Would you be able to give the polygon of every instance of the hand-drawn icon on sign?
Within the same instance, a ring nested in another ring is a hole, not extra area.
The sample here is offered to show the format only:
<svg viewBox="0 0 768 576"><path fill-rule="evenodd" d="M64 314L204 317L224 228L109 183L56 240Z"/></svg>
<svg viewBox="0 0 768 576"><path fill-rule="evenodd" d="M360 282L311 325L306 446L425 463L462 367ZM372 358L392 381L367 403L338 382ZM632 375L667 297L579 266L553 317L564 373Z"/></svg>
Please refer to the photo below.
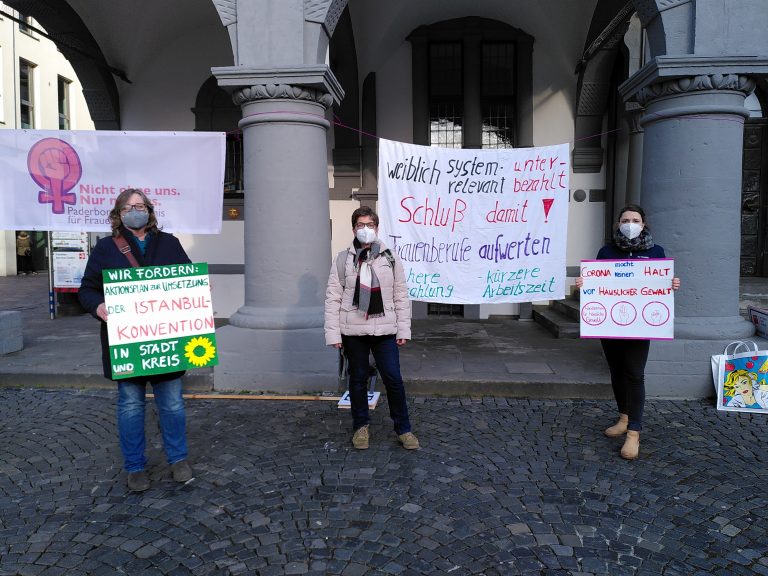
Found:
<svg viewBox="0 0 768 576"><path fill-rule="evenodd" d="M629 302L625 301L615 303L611 310L611 316L615 324L622 326L626 326L634 322L637 316L636 308Z"/></svg>
<svg viewBox="0 0 768 576"><path fill-rule="evenodd" d="M34 182L44 189L38 193L38 202L42 204L52 204L52 211L56 214L64 214L66 204L76 205L77 195L69 192L78 182L82 174L82 166L78 154L71 145L57 138L45 138L34 144L30 149L27 160L28 170Z"/></svg>
<svg viewBox="0 0 768 576"><path fill-rule="evenodd" d="M588 302L582 307L581 314L584 322L589 325L596 326L602 324L605 320L607 316L607 312L603 304L596 302Z"/></svg>
<svg viewBox="0 0 768 576"><path fill-rule="evenodd" d="M642 316L646 323L651 326L660 326L666 323L670 317L670 312L668 307L664 303L657 301L652 301L645 305L642 311Z"/></svg>

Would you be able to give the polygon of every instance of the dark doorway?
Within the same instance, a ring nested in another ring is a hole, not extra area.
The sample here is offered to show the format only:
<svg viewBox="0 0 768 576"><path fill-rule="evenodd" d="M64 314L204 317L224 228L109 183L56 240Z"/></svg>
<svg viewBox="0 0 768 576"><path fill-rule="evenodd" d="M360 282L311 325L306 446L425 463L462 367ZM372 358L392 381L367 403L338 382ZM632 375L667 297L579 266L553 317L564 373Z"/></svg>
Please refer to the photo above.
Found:
<svg viewBox="0 0 768 576"><path fill-rule="evenodd" d="M768 276L768 181L768 118L751 118L746 121L744 131L743 168L741 199L741 249L740 272L741 276Z"/></svg>

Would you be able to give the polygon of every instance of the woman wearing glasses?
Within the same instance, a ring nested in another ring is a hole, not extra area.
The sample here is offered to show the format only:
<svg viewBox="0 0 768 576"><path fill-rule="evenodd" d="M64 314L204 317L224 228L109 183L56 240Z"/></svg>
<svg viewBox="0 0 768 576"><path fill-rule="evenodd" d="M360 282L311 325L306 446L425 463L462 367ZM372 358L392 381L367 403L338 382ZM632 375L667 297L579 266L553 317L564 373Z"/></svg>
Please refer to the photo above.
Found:
<svg viewBox="0 0 768 576"><path fill-rule="evenodd" d="M371 208L364 206L353 212L351 221L354 238L351 245L337 256L331 268L325 299L325 336L327 345L343 349L348 360L349 392L353 422L353 446L357 449L367 449L369 444L367 384L369 373L369 353L373 354L379 372L386 388L390 413L399 442L407 449L419 449L419 442L411 430L404 387L400 371L398 347L404 345L411 337L410 326L411 314L405 275L401 261L378 240L378 216Z"/></svg>
<svg viewBox="0 0 768 576"><path fill-rule="evenodd" d="M151 201L140 189L127 189L119 194L109 215L113 235L99 240L89 258L79 291L79 298L84 308L101 322L102 359L104 376L111 379L111 371L107 333L108 314L104 301L102 274L103 269L127 268L135 266L167 265L189 263L189 259L177 238L160 230ZM128 488L132 491L145 491L151 485L146 471L145 444L145 387L147 382L152 383L166 455L175 482L186 482L192 478L192 472L187 460L185 417L181 378L183 371L154 376L118 380L117 416L120 445L124 460L124 467L128 474Z"/></svg>

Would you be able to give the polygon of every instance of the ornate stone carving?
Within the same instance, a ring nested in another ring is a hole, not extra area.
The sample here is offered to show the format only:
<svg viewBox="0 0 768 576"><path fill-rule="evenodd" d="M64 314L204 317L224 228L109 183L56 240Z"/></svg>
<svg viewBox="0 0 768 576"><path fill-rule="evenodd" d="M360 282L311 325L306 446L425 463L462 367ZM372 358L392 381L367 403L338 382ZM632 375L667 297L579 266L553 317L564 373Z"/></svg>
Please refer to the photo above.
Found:
<svg viewBox="0 0 768 576"><path fill-rule="evenodd" d="M332 96L326 92L312 88L282 84L265 84L263 85L254 85L234 92L233 96L233 100L237 105L241 105L247 102L266 99L284 99L313 101L323 105L324 107L329 108L333 102Z"/></svg>
<svg viewBox="0 0 768 576"><path fill-rule="evenodd" d="M596 115L601 116L605 112L609 89L608 83L600 82L585 82L582 83L578 107L577 114L591 116Z"/></svg>
<svg viewBox="0 0 768 576"><path fill-rule="evenodd" d="M333 34L336 25L346 5L348 0L304 0L304 11L305 19L310 22L322 23L328 31L329 35Z"/></svg>
<svg viewBox="0 0 768 576"><path fill-rule="evenodd" d="M638 93L636 99L641 105L658 98L679 94L703 91L722 90L729 90L742 92L747 95L755 89L755 82L751 77L737 74L711 74L665 80L641 89Z"/></svg>
<svg viewBox="0 0 768 576"><path fill-rule="evenodd" d="M235 23L237 20L237 5L236 0L213 0L213 3L216 8L222 22L225 27Z"/></svg>

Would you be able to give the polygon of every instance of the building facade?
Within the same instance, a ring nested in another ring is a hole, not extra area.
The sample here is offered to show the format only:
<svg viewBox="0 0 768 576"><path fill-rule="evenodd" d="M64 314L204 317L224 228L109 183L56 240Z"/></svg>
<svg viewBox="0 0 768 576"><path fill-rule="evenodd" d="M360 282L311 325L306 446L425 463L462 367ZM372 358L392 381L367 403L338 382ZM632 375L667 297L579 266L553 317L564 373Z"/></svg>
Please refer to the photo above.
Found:
<svg viewBox="0 0 768 576"><path fill-rule="evenodd" d="M216 313L231 320L218 334L221 363L215 372L218 389L326 390L335 375L336 359L322 344L323 296L332 254L351 240L349 216L359 204L376 202L377 137L420 144L474 148L538 146L570 142L572 151L567 274L576 277L580 259L592 257L610 234L616 210L627 201L641 202L685 285L676 297L676 340L653 346L648 369L649 393L663 397L710 395L709 357L726 342L752 334L752 326L738 314L739 273L765 274L766 214L762 103L768 62L768 6L761 0L546 0L542 1L394 0L179 0L106 3L95 0L8 0L8 5L39 20L77 71L96 129L151 130L220 130L228 133L228 170L225 193L223 233L215 237L181 237L192 259L211 262ZM415 316L449 313L479 318L492 314L529 315L526 305L468 306L456 311L414 302Z"/></svg>
<svg viewBox="0 0 768 576"><path fill-rule="evenodd" d="M17 11L6 4L0 2L0 129L33 129L58 130L93 129L94 125L82 94L82 87L70 63L57 48L55 43L47 38L47 33L31 16ZM17 271L15 240L16 231L2 231L0 235L0 275L14 275ZM46 269L46 238L44 232L33 232L31 237L36 247L33 251L34 265L39 269Z"/></svg>

